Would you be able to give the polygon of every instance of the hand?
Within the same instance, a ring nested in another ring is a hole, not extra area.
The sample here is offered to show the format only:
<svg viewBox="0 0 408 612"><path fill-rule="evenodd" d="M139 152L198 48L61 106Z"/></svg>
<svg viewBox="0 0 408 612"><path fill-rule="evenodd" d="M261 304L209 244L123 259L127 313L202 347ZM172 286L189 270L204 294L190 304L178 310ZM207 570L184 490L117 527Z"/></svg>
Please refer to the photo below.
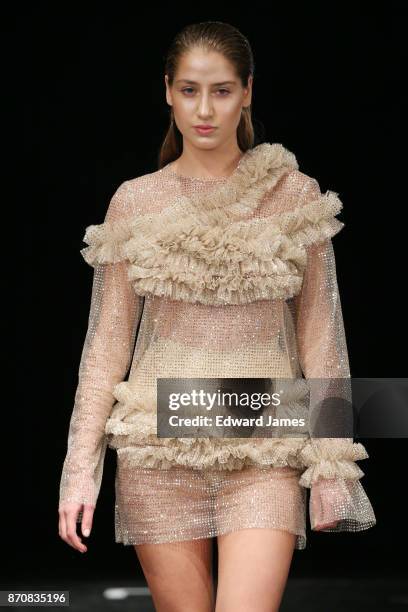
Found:
<svg viewBox="0 0 408 612"><path fill-rule="evenodd" d="M310 511L312 525L312 529L317 531L328 528L334 528L338 525L339 521L336 517L337 508L343 504L347 504L349 497L344 489L336 479L325 479L321 478L311 486Z"/></svg>
<svg viewBox="0 0 408 612"><path fill-rule="evenodd" d="M320 530L328 528L332 528L336 527L339 521L333 521L335 522L322 524L317 524L314 526L314 530Z"/></svg>
<svg viewBox="0 0 408 612"><path fill-rule="evenodd" d="M77 520L80 511L83 511L81 526L82 535L85 537L89 537L92 527L93 517L95 506L91 505L71 502L65 502L60 505L58 510L59 514L59 536L72 547L83 553L87 552L87 547L78 535L76 530Z"/></svg>

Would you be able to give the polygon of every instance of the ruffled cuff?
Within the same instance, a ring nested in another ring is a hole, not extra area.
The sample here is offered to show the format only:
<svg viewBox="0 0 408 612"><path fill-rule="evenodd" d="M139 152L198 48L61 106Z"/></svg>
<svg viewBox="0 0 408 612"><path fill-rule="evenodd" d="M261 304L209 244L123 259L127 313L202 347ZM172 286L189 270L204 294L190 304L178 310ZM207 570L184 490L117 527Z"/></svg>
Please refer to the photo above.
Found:
<svg viewBox="0 0 408 612"><path fill-rule="evenodd" d="M321 479L312 485L309 506L310 527L315 530L316 526L322 526L317 531L334 532L349 531L353 532L365 530L374 526L377 521L371 504L360 481L337 478L333 479Z"/></svg>
<svg viewBox="0 0 408 612"><path fill-rule="evenodd" d="M306 468L298 482L303 486L309 488L320 478L327 479L340 478L350 480L358 480L365 474L355 462L355 461L367 458L369 456L364 446L360 443L353 443L350 439L342 438L310 438L299 452L299 458L301 462Z"/></svg>

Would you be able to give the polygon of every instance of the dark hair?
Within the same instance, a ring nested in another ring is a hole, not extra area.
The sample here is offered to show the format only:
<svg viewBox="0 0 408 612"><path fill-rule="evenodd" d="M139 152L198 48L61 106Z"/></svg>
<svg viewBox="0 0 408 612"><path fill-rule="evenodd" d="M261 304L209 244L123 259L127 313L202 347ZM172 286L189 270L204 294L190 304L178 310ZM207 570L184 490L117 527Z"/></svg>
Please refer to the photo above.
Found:
<svg viewBox="0 0 408 612"><path fill-rule="evenodd" d="M249 42L238 29L229 24L218 21L209 21L187 25L176 35L169 49L165 61L165 72L168 76L169 85L172 85L180 57L194 48L199 47L219 52L223 55L234 65L237 75L240 79L243 87L247 87L249 76L254 74L254 60ZM174 122L173 107L170 106L170 124L159 152L158 163L159 169L181 156L183 142L181 133ZM251 105L242 109L241 118L237 130L237 141L239 147L243 153L254 146L255 136L252 120Z"/></svg>

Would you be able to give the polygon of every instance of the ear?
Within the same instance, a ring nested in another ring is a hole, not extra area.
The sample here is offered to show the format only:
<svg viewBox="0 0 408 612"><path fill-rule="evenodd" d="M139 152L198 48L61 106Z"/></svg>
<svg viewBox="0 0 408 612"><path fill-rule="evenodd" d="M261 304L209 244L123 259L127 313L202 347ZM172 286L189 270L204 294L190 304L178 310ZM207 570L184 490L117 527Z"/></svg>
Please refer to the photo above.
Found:
<svg viewBox="0 0 408 612"><path fill-rule="evenodd" d="M244 88L244 92L245 92L243 100L243 107L246 107L250 105L252 100L252 91L253 79L253 75L250 75L248 79L248 84L246 88Z"/></svg>
<svg viewBox="0 0 408 612"><path fill-rule="evenodd" d="M167 74L165 74L165 78L166 94L166 100L169 105L172 105L173 102L170 87L168 82L168 78Z"/></svg>

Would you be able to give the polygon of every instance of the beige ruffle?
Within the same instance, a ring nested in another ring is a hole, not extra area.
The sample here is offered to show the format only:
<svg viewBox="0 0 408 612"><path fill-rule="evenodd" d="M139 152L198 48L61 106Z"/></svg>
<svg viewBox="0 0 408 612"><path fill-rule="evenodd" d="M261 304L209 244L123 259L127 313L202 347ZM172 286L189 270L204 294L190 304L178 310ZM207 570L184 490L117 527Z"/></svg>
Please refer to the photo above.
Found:
<svg viewBox="0 0 408 612"><path fill-rule="evenodd" d="M97 225L91 225L86 228L85 234L83 239L89 246L80 251L86 261L91 265L116 263L124 259L123 249L124 245L132 236L134 230L128 219L121 219L114 222L110 221Z"/></svg>
<svg viewBox="0 0 408 612"><path fill-rule="evenodd" d="M128 465L166 469L176 465L187 466L198 469L207 468L233 470L240 469L245 465L274 466L289 466L303 471L299 481L302 486L310 488L319 478L359 479L365 474L355 462L369 457L365 447L360 443L353 443L351 439L334 438L312 439L306 435L270 438L157 438L156 395L154 391L143 391L143 396L134 391L126 380L114 386L113 394L117 401L105 426L109 446L123 456ZM308 389L306 381L297 380L292 383L286 379L278 380L277 390L282 390L281 397L280 415L292 413L299 415Z"/></svg>
<svg viewBox="0 0 408 612"><path fill-rule="evenodd" d="M299 482L304 486L309 488L321 477L326 479L328 478L359 479L365 474L355 462L355 461L368 458L368 454L364 446L360 443L353 443L351 439L334 438L318 439L314 438L309 440L302 449L299 454L300 459L307 468L303 473Z"/></svg>
<svg viewBox="0 0 408 612"><path fill-rule="evenodd" d="M196 469L238 470L248 465L282 467L289 466L299 470L299 465L296 459L296 452L298 445L293 438L278 440L263 439L244 443L234 444L229 440L213 439L194 439L190 449L177 446L145 446L139 447L131 446L118 448L117 452L125 467L142 467L164 469L169 469L177 465L187 466Z"/></svg>
<svg viewBox="0 0 408 612"><path fill-rule="evenodd" d="M290 298L299 292L307 259L306 247L313 243L330 238L340 230L344 224L332 216L342 209L342 203L334 192L329 192L316 200L295 210L278 215L271 220L260 219L223 225L215 223L210 219L198 222L198 215L183 215L176 221L167 213L151 221L148 228L131 239L124 247L124 256L130 261L129 276L137 293L143 295L150 293L190 302L198 301L208 305L241 304L260 299Z"/></svg>
<svg viewBox="0 0 408 612"><path fill-rule="evenodd" d="M129 260L128 275L138 295L152 294L190 302L200 302L208 305L241 304L260 299L290 298L299 292L307 259L306 246L332 237L345 225L334 217L343 208L336 192L329 191L307 204L267 219L239 219L257 206L265 192L271 189L284 174L298 166L292 153L279 144L264 143L246 153L234 175L220 188L207 193L196 193L190 197L182 196L160 213L89 226L83 239L89 246L80 251L90 265Z"/></svg>
<svg viewBox="0 0 408 612"><path fill-rule="evenodd" d="M298 458L298 453L305 443L305 437L255 438L157 438L157 427L156 398L155 393L143 391L143 397L131 389L128 382L124 381L114 387L113 394L118 401L115 405L105 427L105 433L108 437L108 444L120 454L125 455L130 465L167 469L175 465L181 465L199 469L208 468L232 470L239 469L246 465L271 465L276 467L289 466L300 469L302 465ZM295 408L297 401L301 402L305 394L304 386L298 383L285 392L290 408Z"/></svg>

